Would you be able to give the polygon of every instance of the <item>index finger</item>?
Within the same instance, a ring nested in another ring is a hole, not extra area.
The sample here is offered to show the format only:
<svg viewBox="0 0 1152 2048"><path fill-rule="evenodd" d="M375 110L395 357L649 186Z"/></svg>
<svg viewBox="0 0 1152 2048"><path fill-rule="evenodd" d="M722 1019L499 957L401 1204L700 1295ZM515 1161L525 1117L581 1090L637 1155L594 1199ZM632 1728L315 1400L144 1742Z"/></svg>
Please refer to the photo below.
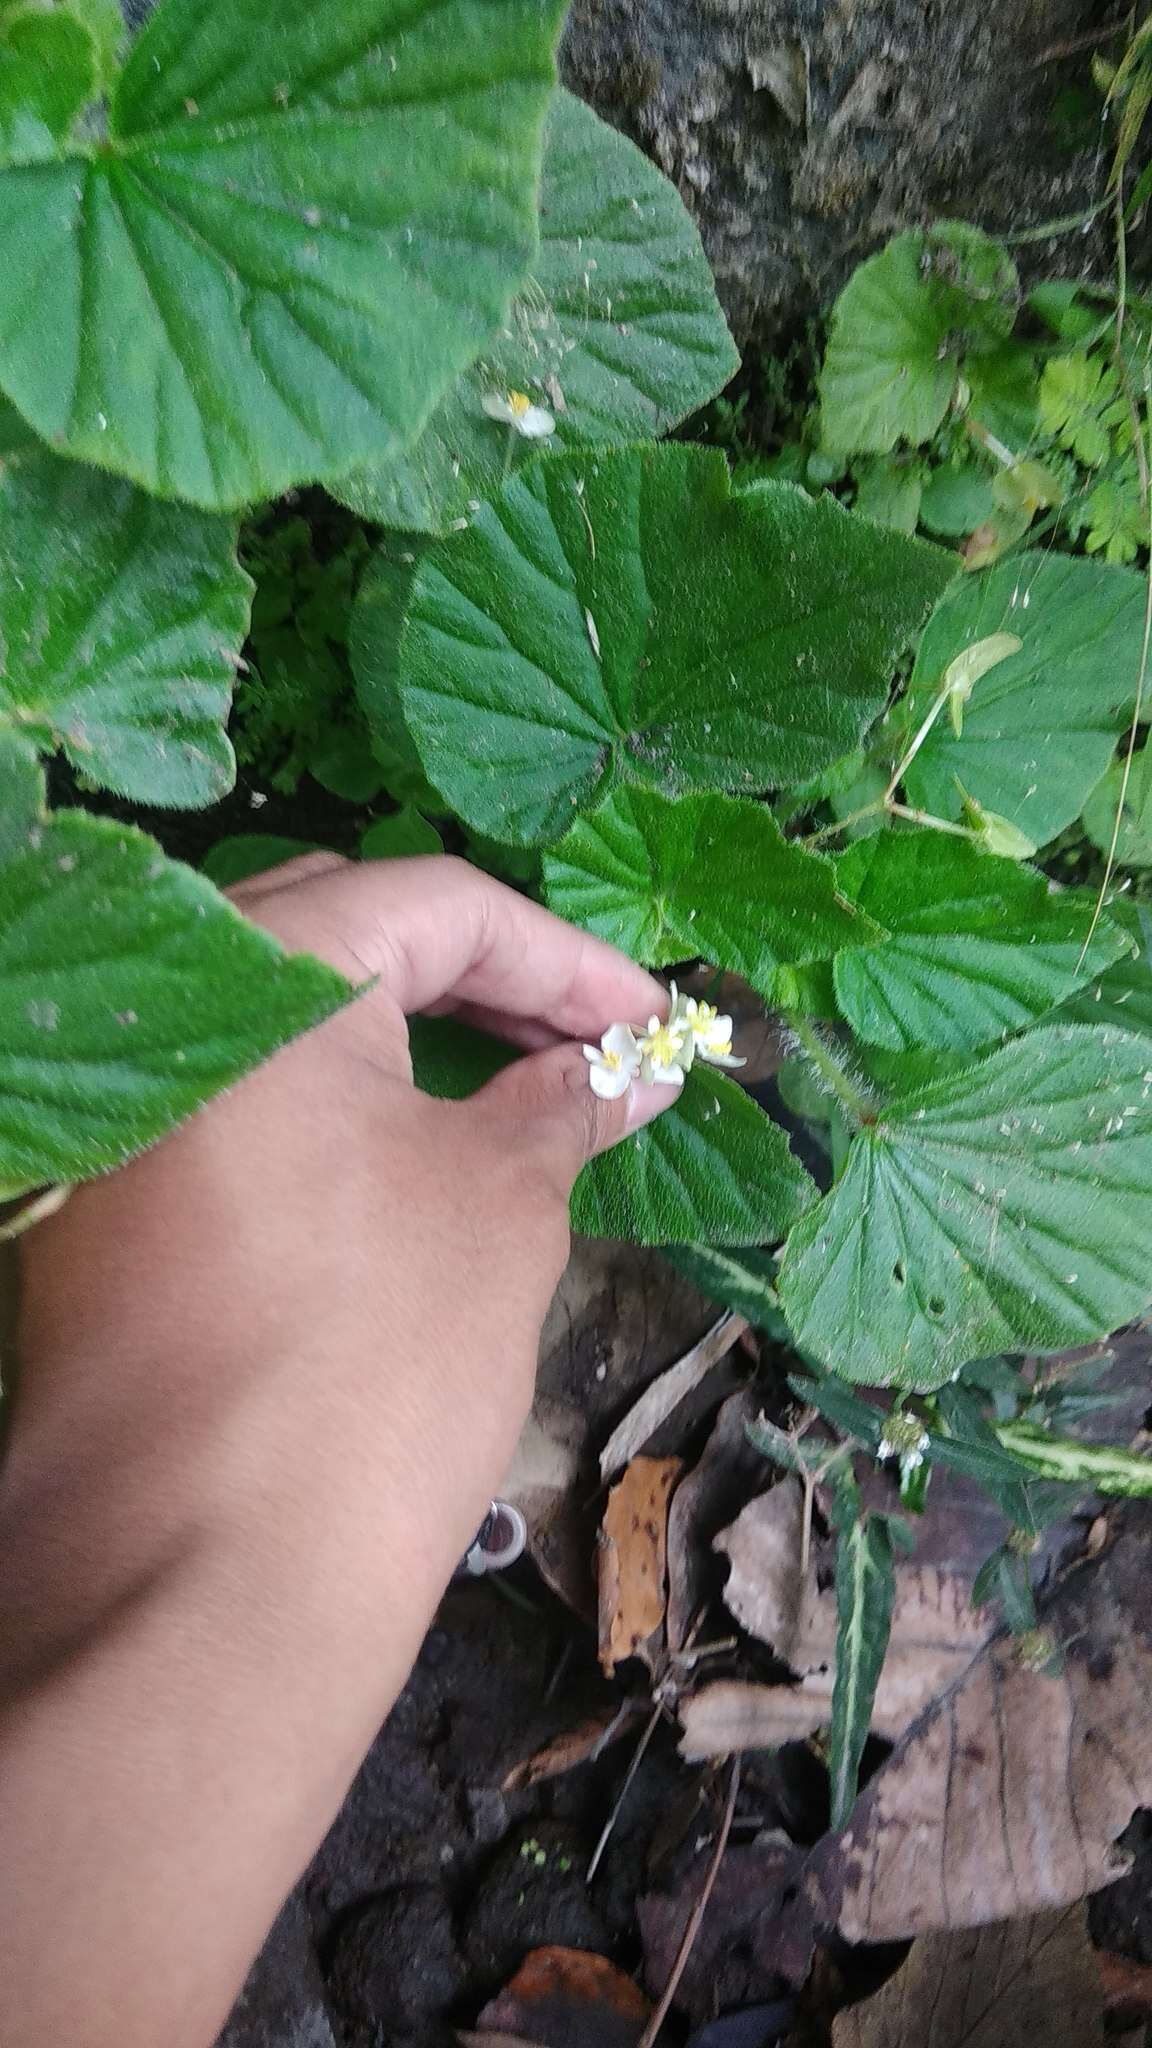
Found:
<svg viewBox="0 0 1152 2048"><path fill-rule="evenodd" d="M284 869L284 915L276 923L290 928L293 943L304 945L348 974L376 977L405 1015L452 1003L482 1009L494 1018L539 1020L565 1037L599 1035L612 1021L641 1021L668 1001L660 983L615 948L574 927L453 856L432 857L359 863L293 877L292 864ZM265 915L273 892L270 887L260 906Z"/></svg>

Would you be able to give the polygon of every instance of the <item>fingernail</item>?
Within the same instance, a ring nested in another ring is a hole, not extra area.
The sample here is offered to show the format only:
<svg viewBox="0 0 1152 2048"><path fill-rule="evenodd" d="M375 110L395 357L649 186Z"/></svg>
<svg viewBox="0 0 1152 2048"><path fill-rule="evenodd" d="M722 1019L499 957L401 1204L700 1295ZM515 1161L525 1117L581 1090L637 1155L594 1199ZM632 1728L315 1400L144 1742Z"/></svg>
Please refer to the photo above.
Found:
<svg viewBox="0 0 1152 2048"><path fill-rule="evenodd" d="M662 1083L634 1083L630 1087L627 1108L625 1129L629 1133L646 1125L674 1104L682 1092L679 1086Z"/></svg>

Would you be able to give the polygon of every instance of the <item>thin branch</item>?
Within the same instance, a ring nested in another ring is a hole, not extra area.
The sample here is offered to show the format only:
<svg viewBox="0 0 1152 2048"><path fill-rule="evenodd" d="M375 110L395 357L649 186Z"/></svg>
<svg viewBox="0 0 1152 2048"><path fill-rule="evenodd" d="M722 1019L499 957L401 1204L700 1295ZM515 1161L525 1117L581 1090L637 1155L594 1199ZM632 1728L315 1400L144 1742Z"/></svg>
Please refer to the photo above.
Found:
<svg viewBox="0 0 1152 2048"><path fill-rule="evenodd" d="M669 2011L690 1956L716 1883L731 1831L740 1779L740 1758L738 1754L732 1760L727 1798L714 1849L699 1897L689 1918L665 1989L637 2044L637 2048L652 2048Z"/></svg>

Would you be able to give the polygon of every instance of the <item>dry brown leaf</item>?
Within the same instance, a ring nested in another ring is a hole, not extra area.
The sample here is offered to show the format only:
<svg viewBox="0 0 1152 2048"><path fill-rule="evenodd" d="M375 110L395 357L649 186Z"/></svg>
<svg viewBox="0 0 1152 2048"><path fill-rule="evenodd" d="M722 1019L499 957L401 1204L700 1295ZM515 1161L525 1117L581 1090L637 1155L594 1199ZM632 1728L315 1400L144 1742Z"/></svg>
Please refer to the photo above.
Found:
<svg viewBox="0 0 1152 2048"><path fill-rule="evenodd" d="M1104 2042L1101 1986L1082 1905L1056 1912L967 1931L939 1932L917 1939L906 1962L874 1997L837 2015L832 2031L833 2048L1032 2048L1039 2037L1047 2048L1091 2048Z"/></svg>
<svg viewBox="0 0 1152 2048"><path fill-rule="evenodd" d="M669 1497L683 1466L679 1458L635 1458L608 1497L602 1524L599 1558L599 1637L601 1665L609 1676L620 1660L641 1653L651 1637L662 1627L666 1603L666 1564Z"/></svg>
<svg viewBox="0 0 1152 2048"><path fill-rule="evenodd" d="M836 1601L833 1585L818 1583L819 1549L813 1544L802 1576L804 1501L802 1483L790 1476L748 1504L734 1523L717 1537L715 1547L729 1559L730 1573L724 1600L743 1627L773 1648L800 1678L798 1687L727 1683L709 1689L683 1708L684 1757L697 1759L744 1747L767 1747L811 1733L828 1721L834 1680ZM972 1609L967 1578L914 1560L897 1563L891 1639L877 1691L872 1726L889 1741L899 1737L925 1706L966 1669L990 1630L988 1616Z"/></svg>
<svg viewBox="0 0 1152 2048"><path fill-rule="evenodd" d="M500 1492L520 1506L528 1524L529 1553L547 1584L586 1620L596 1622L596 1465L593 1447L602 1441L620 1412L665 1365L683 1354L716 1320L716 1304L708 1303L658 1253L619 1243L576 1238L567 1269L551 1305L542 1336L533 1409Z"/></svg>
<svg viewBox="0 0 1152 2048"><path fill-rule="evenodd" d="M1108 1950L1096 1950L1095 1955L1101 1983L1109 2032L1114 2035L1126 2033L1145 2026L1152 2018L1152 1967Z"/></svg>
<svg viewBox="0 0 1152 2048"><path fill-rule="evenodd" d="M747 1427L760 1413L761 1403L750 1389L744 1389L725 1400L697 1465L677 1487L671 1503L668 1526L668 1591L666 1633L669 1651L682 1651L717 1577L718 1568L710 1547L716 1532L759 1485L763 1485L772 1470L747 1438Z"/></svg>
<svg viewBox="0 0 1152 2048"><path fill-rule="evenodd" d="M503 1779L501 1789L506 1792L524 1789L561 1775L596 1757L628 1731L638 1710L628 1701L620 1708L608 1709L579 1723L576 1727L563 1733L511 1769Z"/></svg>
<svg viewBox="0 0 1152 2048"><path fill-rule="evenodd" d="M728 1310L685 1355L651 1382L611 1435L600 1456L600 1477L607 1484L649 1441L656 1431L727 1355L749 1326L745 1319Z"/></svg>
<svg viewBox="0 0 1152 2048"><path fill-rule="evenodd" d="M812 1959L812 1935L781 1909L794 1891L803 1863L803 1852L782 1836L763 1836L751 1843L727 1847L677 1989L675 2008L695 2022L713 2018L718 2008L744 2007L778 1995L782 1981L795 1986L806 1979ZM659 1996L669 1980L689 1922L698 1904L713 1846L712 1834L697 1819L690 1839L693 1854L672 1879L637 1900L637 1913L644 1948L646 1985Z"/></svg>
<svg viewBox="0 0 1152 2048"><path fill-rule="evenodd" d="M542 2048L634 2048L651 2009L648 2000L635 1982L607 1959L595 1953L555 1946L532 1950L508 1985L483 2009L477 2026L517 2040L522 2034Z"/></svg>
<svg viewBox="0 0 1152 2048"><path fill-rule="evenodd" d="M1065 1652L1064 1674L1052 1677L1028 1666L1012 1642L999 1635L976 1657L964 1675L920 1716L861 1794L847 1828L813 1850L804 1887L811 1910L854 1942L902 1939L937 1928L962 1928L1063 1907L1116 1878L1128 1860L1114 1845L1137 1807L1152 1803L1152 1600L1152 1508L1132 1502L1112 1518L1113 1535L1105 1552L1068 1573L1041 1605L1041 1618Z"/></svg>

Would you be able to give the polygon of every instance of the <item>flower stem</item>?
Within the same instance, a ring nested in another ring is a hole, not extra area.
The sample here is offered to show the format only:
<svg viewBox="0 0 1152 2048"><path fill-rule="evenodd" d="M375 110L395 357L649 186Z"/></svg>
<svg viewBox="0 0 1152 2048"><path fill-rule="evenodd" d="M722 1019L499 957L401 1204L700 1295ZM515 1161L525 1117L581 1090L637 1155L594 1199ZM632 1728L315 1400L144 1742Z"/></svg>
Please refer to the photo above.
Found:
<svg viewBox="0 0 1152 2048"><path fill-rule="evenodd" d="M785 1022L855 1126L870 1125L876 1122L876 1107L863 1090L854 1083L833 1055L823 1036L808 1018L799 1012L785 1011Z"/></svg>

